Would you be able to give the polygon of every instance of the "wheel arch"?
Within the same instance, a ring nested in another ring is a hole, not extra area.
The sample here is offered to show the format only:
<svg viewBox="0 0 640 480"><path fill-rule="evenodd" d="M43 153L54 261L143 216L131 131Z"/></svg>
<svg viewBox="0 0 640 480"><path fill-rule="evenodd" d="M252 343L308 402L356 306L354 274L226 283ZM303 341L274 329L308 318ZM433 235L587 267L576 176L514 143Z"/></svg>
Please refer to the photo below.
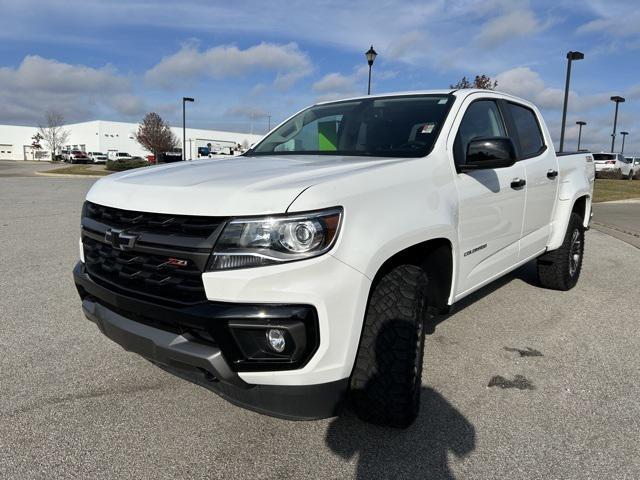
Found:
<svg viewBox="0 0 640 480"><path fill-rule="evenodd" d="M417 266L424 270L428 277L427 294L430 310L440 311L446 308L452 293L454 277L454 264L453 245L450 239L443 237L437 237L409 246L397 252L383 262L375 274L371 287L372 292L380 278L396 266L408 264Z"/></svg>
<svg viewBox="0 0 640 480"><path fill-rule="evenodd" d="M552 231L547 250L550 251L559 248L563 242L569 220L571 213L577 213L583 218L583 227L588 227L590 220L590 216L592 199L589 191L578 192L572 200L566 200L560 199L556 208L555 218L553 222Z"/></svg>
<svg viewBox="0 0 640 480"><path fill-rule="evenodd" d="M582 195L575 200L572 208L571 213L575 212L581 216L583 220L583 226L587 227L590 215L591 203L591 199L589 195Z"/></svg>

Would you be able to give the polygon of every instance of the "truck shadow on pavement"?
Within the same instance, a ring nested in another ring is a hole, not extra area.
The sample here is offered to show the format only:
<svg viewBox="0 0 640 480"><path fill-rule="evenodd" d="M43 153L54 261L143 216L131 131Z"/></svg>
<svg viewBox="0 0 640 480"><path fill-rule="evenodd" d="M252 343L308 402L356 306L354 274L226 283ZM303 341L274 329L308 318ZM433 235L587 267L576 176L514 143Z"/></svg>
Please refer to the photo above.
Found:
<svg viewBox="0 0 640 480"><path fill-rule="evenodd" d="M414 424L406 430L400 430L367 424L361 421L350 411L345 412L329 425L326 436L326 444L331 450L342 458L348 460L357 456L358 460L355 479L391 478L404 479L455 479L448 462L449 451L459 458L469 455L475 448L476 438L474 426L452 405L434 389L424 386L421 393L421 412Z"/></svg>
<svg viewBox="0 0 640 480"><path fill-rule="evenodd" d="M358 419L347 404L343 410L342 415L332 421L328 427L325 440L328 447L343 459L349 460L357 456L357 479L385 478L418 479L455 479L448 465L448 455L450 451L458 457L464 457L475 449L476 438L474 426L452 405L442 395L432 388L423 386L421 390L420 413L414 423L405 430L371 425ZM365 391L369 390L369 399L375 406L381 392L395 389L400 386L397 382L408 374L406 356L389 349L388 338L392 335L400 336L407 328L406 320L387 319L377 334L374 353L376 368L371 369L371 374Z"/></svg>
<svg viewBox="0 0 640 480"><path fill-rule="evenodd" d="M476 434L474 426L458 410L433 388L422 386L420 414L414 424L405 430L380 427L363 422L348 408L329 425L325 440L328 447L343 459L350 460L357 456L356 479L384 478L419 479L455 479L448 462L449 451L460 459L468 455L476 448ZM475 292L458 303L458 307L450 314L439 316L425 322L426 332L431 334L436 325L444 321L457 311L467 307L516 279L533 286L539 286L535 260Z"/></svg>

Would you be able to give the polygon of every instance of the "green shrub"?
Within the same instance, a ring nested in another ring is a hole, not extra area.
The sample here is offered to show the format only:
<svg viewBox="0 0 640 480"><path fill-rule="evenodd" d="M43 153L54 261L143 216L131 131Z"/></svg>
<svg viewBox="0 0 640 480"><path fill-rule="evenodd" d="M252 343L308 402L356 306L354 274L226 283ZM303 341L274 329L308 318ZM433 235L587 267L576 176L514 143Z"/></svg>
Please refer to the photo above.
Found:
<svg viewBox="0 0 640 480"><path fill-rule="evenodd" d="M108 160L106 164L106 169L110 171L121 171L143 167L150 165L147 161L138 159L133 159L131 160Z"/></svg>

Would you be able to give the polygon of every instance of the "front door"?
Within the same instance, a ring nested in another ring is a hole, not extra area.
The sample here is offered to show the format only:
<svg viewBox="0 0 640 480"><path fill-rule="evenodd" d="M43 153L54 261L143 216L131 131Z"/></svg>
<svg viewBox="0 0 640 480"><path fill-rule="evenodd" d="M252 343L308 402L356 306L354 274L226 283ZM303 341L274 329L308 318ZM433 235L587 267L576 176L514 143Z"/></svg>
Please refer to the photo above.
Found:
<svg viewBox="0 0 640 480"><path fill-rule="evenodd" d="M456 292L456 297L460 297L486 283L518 262L519 242L525 205L525 187L517 187L517 182L525 178L525 167L519 162L510 167L505 168L481 170L457 174L456 183L459 199L458 236L459 240L458 277ZM505 122L495 100L485 98L469 103L457 131L454 144L454 160L457 166L465 161L464 157L469 141L477 137L507 136Z"/></svg>

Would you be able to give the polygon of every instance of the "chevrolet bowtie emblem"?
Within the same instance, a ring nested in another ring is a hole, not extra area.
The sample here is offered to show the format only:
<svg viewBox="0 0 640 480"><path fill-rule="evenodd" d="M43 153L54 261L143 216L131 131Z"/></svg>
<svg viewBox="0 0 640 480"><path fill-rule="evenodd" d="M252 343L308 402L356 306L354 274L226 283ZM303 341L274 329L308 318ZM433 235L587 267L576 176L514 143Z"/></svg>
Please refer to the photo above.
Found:
<svg viewBox="0 0 640 480"><path fill-rule="evenodd" d="M105 234L105 239L106 243L110 244L115 248L121 250L129 250L133 248L138 238L138 235L126 233L120 229L108 229Z"/></svg>

